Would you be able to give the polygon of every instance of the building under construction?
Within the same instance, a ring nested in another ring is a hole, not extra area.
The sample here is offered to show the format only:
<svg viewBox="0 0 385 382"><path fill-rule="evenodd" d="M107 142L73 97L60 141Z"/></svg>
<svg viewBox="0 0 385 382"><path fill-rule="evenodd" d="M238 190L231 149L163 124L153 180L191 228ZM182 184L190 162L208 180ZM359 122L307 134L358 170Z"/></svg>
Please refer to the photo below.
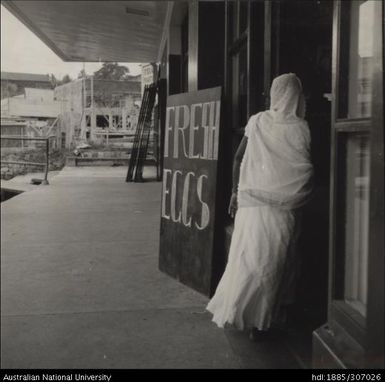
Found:
<svg viewBox="0 0 385 382"><path fill-rule="evenodd" d="M127 138L135 133L136 126L140 108L141 94L141 77L137 76L129 80L104 80L96 79L92 76L88 76L55 88L55 100L59 101L61 110L59 119L62 147L71 148L81 143L108 144L113 140Z"/></svg>
<svg viewBox="0 0 385 382"><path fill-rule="evenodd" d="M52 89L34 88L26 88L21 89L24 93L14 96L1 99L1 137L10 136L35 138L50 135L55 135L57 139L51 141L52 146L57 148L60 143L60 131L58 131L58 119L60 111L60 103L54 100L54 92ZM36 147L36 142L30 141L1 139L1 148L5 151L11 150L12 151L21 149L32 148Z"/></svg>

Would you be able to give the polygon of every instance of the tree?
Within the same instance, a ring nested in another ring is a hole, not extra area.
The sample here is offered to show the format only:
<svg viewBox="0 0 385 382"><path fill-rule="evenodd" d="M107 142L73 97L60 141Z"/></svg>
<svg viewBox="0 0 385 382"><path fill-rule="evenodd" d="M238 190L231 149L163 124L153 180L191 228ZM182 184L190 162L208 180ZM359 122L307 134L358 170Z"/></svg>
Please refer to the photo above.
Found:
<svg viewBox="0 0 385 382"><path fill-rule="evenodd" d="M1 87L1 99L5 98L12 97L21 93L22 92L15 83L10 82L6 82L3 84L2 82Z"/></svg>
<svg viewBox="0 0 385 382"><path fill-rule="evenodd" d="M55 87L60 85L60 81L56 78L54 74L51 73L49 76L51 84L51 85L54 89Z"/></svg>
<svg viewBox="0 0 385 382"><path fill-rule="evenodd" d="M77 78L80 79L84 78L86 77L86 73L84 69L82 69L79 73Z"/></svg>
<svg viewBox="0 0 385 382"><path fill-rule="evenodd" d="M104 62L102 66L98 71L94 72L94 78L96 79L115 80L124 80L128 78L129 73L129 69L125 66L120 65L116 62Z"/></svg>
<svg viewBox="0 0 385 382"><path fill-rule="evenodd" d="M65 75L64 75L61 81L61 84L65 84L70 82L72 81L71 77L67 74Z"/></svg>
<svg viewBox="0 0 385 382"><path fill-rule="evenodd" d="M71 77L67 74L63 76L62 80L58 80L55 76L56 75L52 74L49 75L51 84L54 89L56 87L72 81Z"/></svg>

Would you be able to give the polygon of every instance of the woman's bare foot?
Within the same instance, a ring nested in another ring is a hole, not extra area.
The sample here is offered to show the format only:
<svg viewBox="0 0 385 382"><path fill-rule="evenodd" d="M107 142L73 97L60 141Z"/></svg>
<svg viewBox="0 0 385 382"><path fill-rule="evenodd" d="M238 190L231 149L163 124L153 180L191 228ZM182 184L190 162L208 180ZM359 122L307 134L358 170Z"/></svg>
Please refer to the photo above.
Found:
<svg viewBox="0 0 385 382"><path fill-rule="evenodd" d="M267 330L260 330L256 328L252 328L250 332L249 339L256 342L267 340L269 335L269 331Z"/></svg>
<svg viewBox="0 0 385 382"><path fill-rule="evenodd" d="M287 334L286 331L278 329L272 328L271 328L267 330L260 330L256 328L254 328L250 331L249 340L257 342L269 340L274 340L282 338Z"/></svg>

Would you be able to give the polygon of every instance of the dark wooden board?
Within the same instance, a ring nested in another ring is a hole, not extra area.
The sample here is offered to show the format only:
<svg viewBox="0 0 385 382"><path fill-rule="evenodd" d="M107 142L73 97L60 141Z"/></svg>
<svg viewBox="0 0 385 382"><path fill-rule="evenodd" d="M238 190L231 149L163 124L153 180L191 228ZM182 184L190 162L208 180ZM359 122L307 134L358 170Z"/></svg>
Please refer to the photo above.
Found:
<svg viewBox="0 0 385 382"><path fill-rule="evenodd" d="M160 270L177 279L181 282L206 295L211 294L213 275L215 271L213 266L216 219L218 160L220 125L221 88L217 87L200 91L168 96L167 103L164 150L164 161L163 176L159 266Z"/></svg>

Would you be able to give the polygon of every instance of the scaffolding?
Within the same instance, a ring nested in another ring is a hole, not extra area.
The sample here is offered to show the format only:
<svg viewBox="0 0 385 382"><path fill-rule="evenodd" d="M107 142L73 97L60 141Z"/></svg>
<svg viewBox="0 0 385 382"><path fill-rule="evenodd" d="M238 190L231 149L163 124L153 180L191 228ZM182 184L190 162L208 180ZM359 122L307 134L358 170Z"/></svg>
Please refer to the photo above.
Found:
<svg viewBox="0 0 385 382"><path fill-rule="evenodd" d="M66 136L66 147L71 147L81 143L102 143L109 145L111 139L121 138L121 143L134 137L140 108L141 94L141 83L137 81L123 80L125 81L102 80L96 79L92 76L87 76L55 88L55 98L61 102L61 109L60 120L62 131Z"/></svg>

